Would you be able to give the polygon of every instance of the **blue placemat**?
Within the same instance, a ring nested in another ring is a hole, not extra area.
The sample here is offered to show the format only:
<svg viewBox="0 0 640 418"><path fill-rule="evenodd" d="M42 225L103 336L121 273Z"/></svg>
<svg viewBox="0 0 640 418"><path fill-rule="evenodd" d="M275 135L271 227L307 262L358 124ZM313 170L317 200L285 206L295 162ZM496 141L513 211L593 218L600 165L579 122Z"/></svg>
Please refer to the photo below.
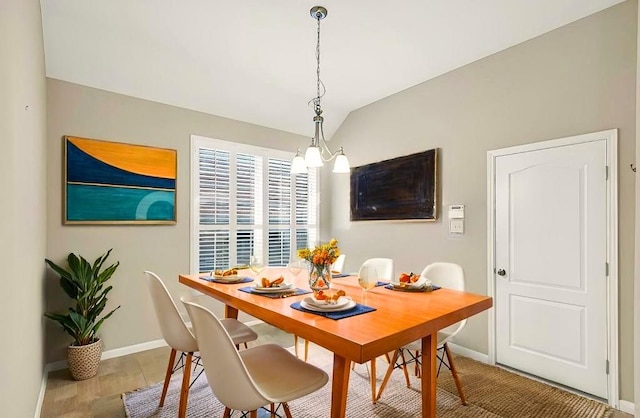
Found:
<svg viewBox="0 0 640 418"><path fill-rule="evenodd" d="M335 273L337 274L332 274L332 278L337 278L348 277L352 275L353 274L345 273Z"/></svg>
<svg viewBox="0 0 640 418"><path fill-rule="evenodd" d="M441 287L434 285L433 284L429 290L429 288L417 289L408 288L394 287L394 286L390 284L386 284L385 288L390 290L408 292L421 293L434 291L440 289Z"/></svg>
<svg viewBox="0 0 640 418"><path fill-rule="evenodd" d="M376 284L376 287L382 286L389 285L389 282L378 281Z"/></svg>
<svg viewBox="0 0 640 418"><path fill-rule="evenodd" d="M267 293L255 292L252 287L243 287L238 289L239 290L244 292L262 296L275 299L288 297L302 295L306 294L311 293L311 290L295 288L296 289L290 289L286 291L279 292L273 293Z"/></svg>
<svg viewBox="0 0 640 418"><path fill-rule="evenodd" d="M299 302L295 302L291 304L291 308L304 312L311 313L329 318L335 320L346 318L370 312L377 310L376 309L365 305L358 304L353 308L345 311L331 312L319 312L306 309L301 306Z"/></svg>
<svg viewBox="0 0 640 418"><path fill-rule="evenodd" d="M203 280L216 283L227 284L233 284L248 283L253 281L254 279L250 277L245 277L241 280L234 282L224 281L220 281L215 278L216 277L210 276L200 276L199 278Z"/></svg>

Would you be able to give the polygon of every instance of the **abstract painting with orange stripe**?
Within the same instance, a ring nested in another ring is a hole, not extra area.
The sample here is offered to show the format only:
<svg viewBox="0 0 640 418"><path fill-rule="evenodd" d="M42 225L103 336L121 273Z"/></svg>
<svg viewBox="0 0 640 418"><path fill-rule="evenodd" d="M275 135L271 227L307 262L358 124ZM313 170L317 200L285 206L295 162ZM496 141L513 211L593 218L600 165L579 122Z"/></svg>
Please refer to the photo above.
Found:
<svg viewBox="0 0 640 418"><path fill-rule="evenodd" d="M176 193L177 151L175 150L65 136L65 143L65 223L176 223Z"/></svg>

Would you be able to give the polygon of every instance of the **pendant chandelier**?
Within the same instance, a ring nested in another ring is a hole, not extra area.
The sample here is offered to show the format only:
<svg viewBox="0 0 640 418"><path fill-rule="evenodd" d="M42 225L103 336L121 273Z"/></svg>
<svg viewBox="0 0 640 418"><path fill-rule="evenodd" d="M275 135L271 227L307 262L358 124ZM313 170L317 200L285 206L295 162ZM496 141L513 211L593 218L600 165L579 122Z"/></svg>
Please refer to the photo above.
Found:
<svg viewBox="0 0 640 418"><path fill-rule="evenodd" d="M324 137L321 98L326 91L323 84L320 79L320 21L327 16L327 9L321 6L316 6L310 9L311 17L317 20L317 35L316 54L317 68L316 72L317 78L317 95L308 103L313 103L315 115L313 119L315 126L315 132L310 144L303 157L298 149L292 163L291 173L306 173L308 168L314 168L323 166L325 161L335 160L333 171L335 173L350 173L350 167L349 162L342 148L334 152L331 151Z"/></svg>

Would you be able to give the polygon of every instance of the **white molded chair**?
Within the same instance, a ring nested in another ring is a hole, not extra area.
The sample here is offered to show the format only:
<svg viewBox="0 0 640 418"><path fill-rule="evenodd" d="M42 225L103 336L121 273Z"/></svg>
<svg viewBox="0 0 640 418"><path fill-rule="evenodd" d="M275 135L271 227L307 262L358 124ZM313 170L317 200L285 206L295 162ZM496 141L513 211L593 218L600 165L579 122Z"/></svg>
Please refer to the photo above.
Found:
<svg viewBox="0 0 640 418"><path fill-rule="evenodd" d="M299 359L277 344L266 344L257 346L238 352L234 347L234 343L219 319L207 309L199 305L182 300L191 319L199 345L208 382L215 397L225 406L224 417L229 417L232 411L249 411L252 418L257 417L257 409L271 404L272 417L275 411L274 404L281 404L287 417L292 418L287 402L307 395L323 387L328 381L328 375L322 370Z"/></svg>
<svg viewBox="0 0 640 418"><path fill-rule="evenodd" d="M438 262L429 265L424 269L421 275L432 281L432 284L445 288L463 291L465 290L465 284L464 271L460 265L452 263ZM438 365L438 374L443 364L451 370L452 374L462 405L467 405L462 388L447 342L461 330L466 325L466 319L439 331L437 335ZM421 344L421 340L417 340L395 351L384 378L376 399L380 399L383 391L394 368L399 367L403 369L407 386L410 387L410 383L406 365L405 354L407 354L411 357L409 362L414 361L416 364L416 375L419 371ZM396 367L396 362L400 357L401 363ZM447 362L443 361L446 355Z"/></svg>
<svg viewBox="0 0 640 418"><path fill-rule="evenodd" d="M394 267L393 260L389 258L371 258L364 261L360 268L365 267L371 267L375 268L379 279L385 281L391 281L394 276Z"/></svg>
<svg viewBox="0 0 640 418"><path fill-rule="evenodd" d="M186 414L193 356L195 352L199 351L197 342L191 331L184 321L164 283L154 272L145 271L146 280L163 337L167 343L172 349L170 355L159 406L163 406L171 376L180 367L174 368L177 350L181 352L179 364L183 364L183 375L178 416L183 418ZM247 347L247 342L257 339L257 334L248 326L234 319L226 319L223 324L233 339L236 345L243 344Z"/></svg>
<svg viewBox="0 0 640 418"><path fill-rule="evenodd" d="M344 268L344 264L346 259L346 255L345 254L341 254L332 265L331 267L331 271L332 273L336 272L338 273L342 273Z"/></svg>
<svg viewBox="0 0 640 418"><path fill-rule="evenodd" d="M386 281L393 281L394 267L393 260L389 258L371 258L364 261L360 268L367 267L371 267L375 268L379 280ZM376 403L378 398L376 396L376 358L370 361L370 378L372 402ZM355 368L355 363L353 363L351 368ZM388 355L387 356L387 361L390 361Z"/></svg>

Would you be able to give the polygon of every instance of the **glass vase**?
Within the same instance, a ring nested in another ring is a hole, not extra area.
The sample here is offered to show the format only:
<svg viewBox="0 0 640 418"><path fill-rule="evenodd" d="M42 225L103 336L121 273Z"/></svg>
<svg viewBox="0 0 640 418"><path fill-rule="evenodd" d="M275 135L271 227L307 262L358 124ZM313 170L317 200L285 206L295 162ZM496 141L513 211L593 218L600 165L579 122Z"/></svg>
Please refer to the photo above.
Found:
<svg viewBox="0 0 640 418"><path fill-rule="evenodd" d="M322 265L315 265L311 264L309 268L309 287L316 295L320 290L325 291L329 289L331 284L331 272L330 267L332 266L328 264Z"/></svg>

